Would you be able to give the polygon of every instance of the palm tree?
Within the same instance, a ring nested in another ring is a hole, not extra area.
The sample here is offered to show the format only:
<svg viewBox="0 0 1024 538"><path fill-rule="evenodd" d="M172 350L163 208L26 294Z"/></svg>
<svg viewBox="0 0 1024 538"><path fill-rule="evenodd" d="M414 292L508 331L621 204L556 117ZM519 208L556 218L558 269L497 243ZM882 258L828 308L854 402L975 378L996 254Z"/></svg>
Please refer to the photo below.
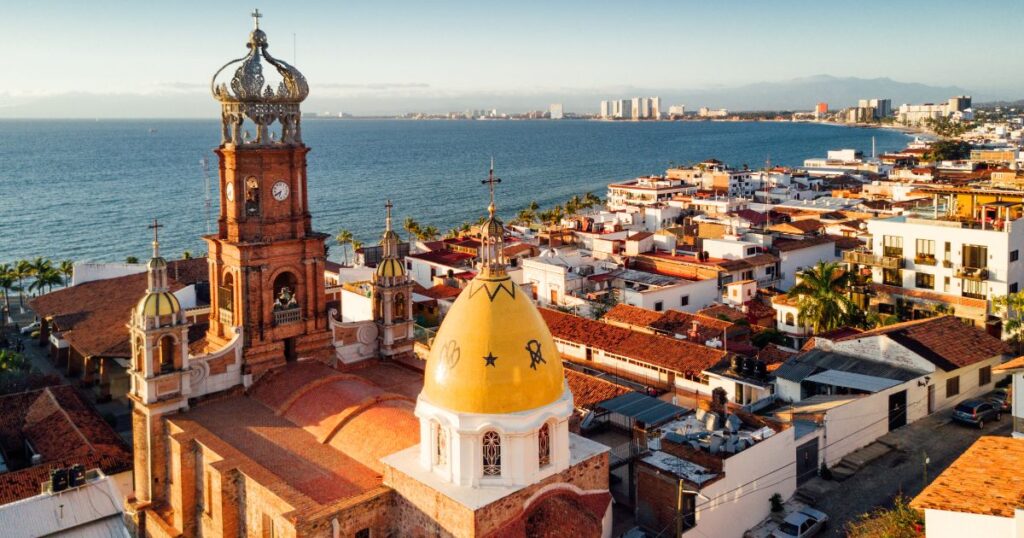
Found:
<svg viewBox="0 0 1024 538"><path fill-rule="evenodd" d="M799 322L808 325L817 333L831 330L841 327L857 314L857 308L847 294L850 281L850 274L836 262L819 261L815 267L798 272L797 284L789 290L788 295L797 299Z"/></svg>
<svg viewBox="0 0 1024 538"><path fill-rule="evenodd" d="M436 240L440 234L438 229L435 226L431 225L426 227L421 230L419 235L419 239L426 241Z"/></svg>
<svg viewBox="0 0 1024 538"><path fill-rule="evenodd" d="M32 274L32 264L27 260L19 260L15 263L13 275L18 282L19 300L19 306L24 309L23 295L25 288L24 283L24 279L30 277Z"/></svg>
<svg viewBox="0 0 1024 538"><path fill-rule="evenodd" d="M346 229L341 229L336 236L336 241L342 248L344 260L344 265L348 265L348 248L352 243L354 239L352 232Z"/></svg>
<svg viewBox="0 0 1024 538"><path fill-rule="evenodd" d="M595 195L591 192L587 192L583 198L583 203L585 208L589 209L597 205L601 205L602 201L600 197Z"/></svg>
<svg viewBox="0 0 1024 538"><path fill-rule="evenodd" d="M403 227L406 231L411 239L415 238L419 236L420 229L420 225L411 217L406 217L403 224Z"/></svg>
<svg viewBox="0 0 1024 538"><path fill-rule="evenodd" d="M45 289L47 292L52 291L52 286L62 284L63 280L59 272L53 268L49 268L44 271L35 275L33 282L29 286L29 290L38 291L41 295Z"/></svg>
<svg viewBox="0 0 1024 538"><path fill-rule="evenodd" d="M74 270L74 263L70 259L65 259L60 262L59 267L59 272L63 275L64 279L64 285L65 287L69 286Z"/></svg>
<svg viewBox="0 0 1024 538"><path fill-rule="evenodd" d="M456 239L460 236L461 232L460 227L453 227L448 230L445 234L445 238L449 238Z"/></svg>
<svg viewBox="0 0 1024 538"><path fill-rule="evenodd" d="M996 313L1002 315L1003 319L1002 325L1004 334L1008 335L1011 341L1016 344L1018 354L1020 354L1022 345L1022 329L1024 329L1024 292L1019 292L993 298L993 306Z"/></svg>
<svg viewBox="0 0 1024 538"><path fill-rule="evenodd" d="M578 195L573 195L567 202L565 208L567 213L571 214L575 214L580 210L582 205L582 201Z"/></svg>
<svg viewBox="0 0 1024 538"><path fill-rule="evenodd" d="M130 264L137 264L140 262L139 261L138 257L134 256L127 256L125 262L125 263Z"/></svg>
<svg viewBox="0 0 1024 538"><path fill-rule="evenodd" d="M354 255L359 250L363 247L363 242L359 240L355 239L353 239L351 243L351 247Z"/></svg>
<svg viewBox="0 0 1024 538"><path fill-rule="evenodd" d="M17 288L16 284L17 280L14 275L13 267L9 264L0 264L0 288L2 288L4 295L5 307L5 311L9 312L10 307L9 292ZM6 322L6 314L3 314L4 319L0 320L0 325Z"/></svg>
<svg viewBox="0 0 1024 538"><path fill-rule="evenodd" d="M184 250L183 253L182 258L186 260L189 260L193 258L193 253L189 250Z"/></svg>

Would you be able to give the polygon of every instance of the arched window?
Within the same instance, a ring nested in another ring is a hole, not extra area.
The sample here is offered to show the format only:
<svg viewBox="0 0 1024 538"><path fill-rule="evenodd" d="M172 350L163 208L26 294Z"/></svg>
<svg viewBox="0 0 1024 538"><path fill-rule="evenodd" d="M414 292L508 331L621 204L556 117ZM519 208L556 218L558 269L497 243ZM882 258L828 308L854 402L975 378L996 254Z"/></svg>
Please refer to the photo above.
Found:
<svg viewBox="0 0 1024 538"><path fill-rule="evenodd" d="M787 313L786 315L786 319L785 323L791 326L795 325L793 313Z"/></svg>
<svg viewBox="0 0 1024 538"><path fill-rule="evenodd" d="M447 465L448 443L448 433L446 429L440 425L437 421L433 421L434 435L435 439L434 458L434 464L440 466Z"/></svg>
<svg viewBox="0 0 1024 538"><path fill-rule="evenodd" d="M483 434L482 452L483 474L486 477L501 476L501 439L499 434L495 431L489 431Z"/></svg>
<svg viewBox="0 0 1024 538"><path fill-rule="evenodd" d="M395 296L394 300L392 316L393 320L398 321L404 320L406 316L405 315L406 303L404 295L405 294L399 293Z"/></svg>
<svg viewBox="0 0 1024 538"><path fill-rule="evenodd" d="M539 466L543 468L547 466L551 463L551 442L550 427L549 423L545 423L541 427L538 433L538 456Z"/></svg>
<svg viewBox="0 0 1024 538"><path fill-rule="evenodd" d="M259 183L256 177L250 176L245 181L245 211L247 216L253 216L259 214L259 199L260 195L259 190Z"/></svg>
<svg viewBox="0 0 1024 538"><path fill-rule="evenodd" d="M159 339L159 368L161 373L172 371L175 367L174 363L175 349L175 341L173 337L169 335L166 335Z"/></svg>

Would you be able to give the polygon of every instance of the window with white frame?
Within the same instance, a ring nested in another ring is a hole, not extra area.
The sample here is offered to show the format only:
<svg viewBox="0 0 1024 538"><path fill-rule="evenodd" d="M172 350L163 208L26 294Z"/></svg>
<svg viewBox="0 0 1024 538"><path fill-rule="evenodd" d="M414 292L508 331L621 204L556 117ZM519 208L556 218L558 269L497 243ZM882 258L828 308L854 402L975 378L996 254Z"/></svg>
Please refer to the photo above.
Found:
<svg viewBox="0 0 1024 538"><path fill-rule="evenodd" d="M545 423L541 427L538 433L538 456L539 466L542 468L551 464L551 442L550 427L549 423Z"/></svg>

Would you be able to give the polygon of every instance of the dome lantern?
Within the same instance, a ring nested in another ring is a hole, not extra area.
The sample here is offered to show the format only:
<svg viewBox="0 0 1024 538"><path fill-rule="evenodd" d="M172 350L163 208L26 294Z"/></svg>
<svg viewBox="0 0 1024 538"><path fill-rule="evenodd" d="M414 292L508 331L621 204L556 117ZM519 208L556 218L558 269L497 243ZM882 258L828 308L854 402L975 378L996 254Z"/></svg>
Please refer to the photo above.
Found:
<svg viewBox="0 0 1024 538"><path fill-rule="evenodd" d="M301 114L299 104L308 96L309 88L305 77L293 66L269 54L267 34L259 28L259 20L263 15L256 9L252 14L254 21L254 28L246 45L249 50L245 56L228 62L215 73L211 81L211 90L214 98L222 104L222 143L238 145L270 145L274 144L297 145L302 143L300 126ZM255 139L243 132L243 125L247 119L256 125ZM280 136L275 139L269 132L269 128L275 121L280 124Z"/></svg>
<svg viewBox="0 0 1024 538"><path fill-rule="evenodd" d="M489 186L490 196L490 202L488 206L489 217L480 227L481 244L480 257L480 271L482 275L498 277L506 274L506 261L504 255L504 225L496 215L495 194L495 186L502 180L494 175L494 162L492 156L488 179L480 181Z"/></svg>

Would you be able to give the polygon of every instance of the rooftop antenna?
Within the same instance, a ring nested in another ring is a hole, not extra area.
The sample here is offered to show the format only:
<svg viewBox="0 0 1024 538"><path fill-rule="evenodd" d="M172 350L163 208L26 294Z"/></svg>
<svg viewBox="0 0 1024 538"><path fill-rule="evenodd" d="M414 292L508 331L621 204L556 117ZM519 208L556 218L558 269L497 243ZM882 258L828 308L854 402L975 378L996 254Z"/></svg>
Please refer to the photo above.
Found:
<svg viewBox="0 0 1024 538"><path fill-rule="evenodd" d="M872 160L876 160L876 140L874 136L872 136Z"/></svg>
<svg viewBox="0 0 1024 538"><path fill-rule="evenodd" d="M203 171L205 182L205 189L204 202L206 225L206 232L208 235L212 233L211 222L212 205L211 188L211 180L209 172L209 162L206 157L202 157L199 162Z"/></svg>

